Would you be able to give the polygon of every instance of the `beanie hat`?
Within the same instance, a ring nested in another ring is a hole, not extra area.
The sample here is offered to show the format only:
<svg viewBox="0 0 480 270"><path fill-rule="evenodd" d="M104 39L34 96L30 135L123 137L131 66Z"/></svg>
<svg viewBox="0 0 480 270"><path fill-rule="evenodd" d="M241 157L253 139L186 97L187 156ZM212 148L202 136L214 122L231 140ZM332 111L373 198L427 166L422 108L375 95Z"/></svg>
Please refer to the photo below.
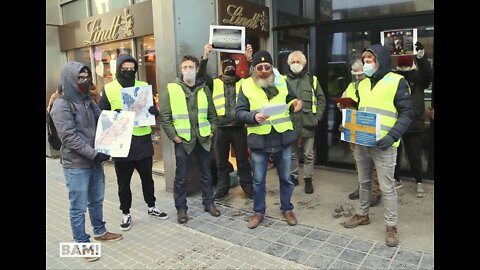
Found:
<svg viewBox="0 0 480 270"><path fill-rule="evenodd" d="M268 51L263 50L256 52L253 56L252 61L252 65L253 67L260 63L265 62L269 63L269 64L273 65L272 57Z"/></svg>
<svg viewBox="0 0 480 270"><path fill-rule="evenodd" d="M402 56L398 56L397 61L397 66L402 67L411 67L413 64L413 59L412 55L400 55Z"/></svg>
<svg viewBox="0 0 480 270"><path fill-rule="evenodd" d="M236 68L236 66L235 62L231 59L228 58L224 60L222 64L222 70L224 70L229 66L234 66L232 67Z"/></svg>

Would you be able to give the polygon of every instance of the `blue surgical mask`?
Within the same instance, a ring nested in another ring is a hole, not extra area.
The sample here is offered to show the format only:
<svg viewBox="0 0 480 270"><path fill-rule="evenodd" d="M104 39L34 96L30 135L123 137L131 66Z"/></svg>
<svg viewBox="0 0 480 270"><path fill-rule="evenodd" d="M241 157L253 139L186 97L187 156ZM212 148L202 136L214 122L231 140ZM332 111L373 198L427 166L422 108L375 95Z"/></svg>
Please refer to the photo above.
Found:
<svg viewBox="0 0 480 270"><path fill-rule="evenodd" d="M373 77L371 76L377 71L376 67L374 68L372 64L368 63L365 63L363 67L364 74L369 77Z"/></svg>

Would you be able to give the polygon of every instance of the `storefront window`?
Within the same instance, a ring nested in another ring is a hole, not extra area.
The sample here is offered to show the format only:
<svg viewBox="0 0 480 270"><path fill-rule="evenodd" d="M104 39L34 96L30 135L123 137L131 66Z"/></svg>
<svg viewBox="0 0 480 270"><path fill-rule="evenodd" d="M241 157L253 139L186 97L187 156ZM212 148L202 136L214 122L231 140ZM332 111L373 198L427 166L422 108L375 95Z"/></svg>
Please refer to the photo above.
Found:
<svg viewBox="0 0 480 270"><path fill-rule="evenodd" d="M315 40L310 37L314 35L314 27L300 27L298 28L290 28L288 29L275 31L275 35L278 42L276 59L277 67L281 74L285 74L289 71L289 67L287 63L288 55L292 52L296 50L302 51L305 55L307 59L307 64L308 70L313 71L313 65L315 64L314 55L313 53L315 50L311 43L311 41Z"/></svg>
<svg viewBox="0 0 480 270"><path fill-rule="evenodd" d="M108 43L95 46L93 51L95 66L94 72L96 76L97 80L97 88L102 89L105 84L110 82L115 79L116 69L116 60L119 54L132 54L132 40L123 40L123 41Z"/></svg>
<svg viewBox="0 0 480 270"><path fill-rule="evenodd" d="M101 14L109 12L113 10L129 6L129 0L91 0L91 6L92 16Z"/></svg>
<svg viewBox="0 0 480 270"><path fill-rule="evenodd" d="M273 4L274 20L274 26L278 26L299 24L310 23L315 21L315 0L304 0L288 1L274 0Z"/></svg>
<svg viewBox="0 0 480 270"><path fill-rule="evenodd" d="M78 0L67 3L61 6L63 19L63 23L65 24L83 19L88 17L87 14L87 7L86 0Z"/></svg>
<svg viewBox="0 0 480 270"><path fill-rule="evenodd" d="M85 48L80 48L68 51L67 52L67 61L74 61L79 62L87 66L91 69L91 64L90 47L83 47Z"/></svg>
<svg viewBox="0 0 480 270"><path fill-rule="evenodd" d="M351 1L341 0L319 0L319 20L324 21L348 19L366 17L397 14L413 12L434 10L434 0L384 0L380 1L376 0ZM276 1L280 3L284 1Z"/></svg>

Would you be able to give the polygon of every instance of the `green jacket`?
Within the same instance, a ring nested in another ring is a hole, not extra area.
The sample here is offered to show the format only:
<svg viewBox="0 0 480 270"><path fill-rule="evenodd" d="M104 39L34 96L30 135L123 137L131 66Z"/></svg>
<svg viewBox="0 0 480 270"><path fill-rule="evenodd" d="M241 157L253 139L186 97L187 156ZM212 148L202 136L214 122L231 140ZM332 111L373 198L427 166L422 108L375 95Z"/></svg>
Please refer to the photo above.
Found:
<svg viewBox="0 0 480 270"><path fill-rule="evenodd" d="M184 82L177 78L174 82L181 86L187 98L187 105L189 112L189 119L192 127L191 130L191 140L188 142L182 139L182 144L187 154L191 154L197 142L197 140L206 151L210 151L211 145L211 137L203 137L199 135L198 120L197 95L199 89L203 88L208 100L208 115L207 117L211 125L212 133L215 133L216 127L217 115L212 100L211 91L201 78L197 77L197 81L193 91L191 91L184 83ZM161 126L168 137L171 140L178 136L174 127L173 122L172 113L168 91L164 91L160 100L160 122Z"/></svg>
<svg viewBox="0 0 480 270"><path fill-rule="evenodd" d="M319 122L322 118L325 110L326 104L325 96L317 80L316 88L314 92L317 99L317 106L316 113L313 113L312 108L312 83L311 74L302 72L298 77L290 72L285 76L290 88L294 90L297 98L302 100L303 105L301 111L295 113L291 113L291 118L298 137L313 137L315 134L315 129Z"/></svg>

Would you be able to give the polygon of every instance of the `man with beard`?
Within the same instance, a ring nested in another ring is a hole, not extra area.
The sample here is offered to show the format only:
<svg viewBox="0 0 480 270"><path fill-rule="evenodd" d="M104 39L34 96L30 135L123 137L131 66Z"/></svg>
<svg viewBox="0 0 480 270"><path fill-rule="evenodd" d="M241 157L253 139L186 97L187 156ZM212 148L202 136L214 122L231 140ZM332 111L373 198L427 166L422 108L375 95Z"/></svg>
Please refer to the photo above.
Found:
<svg viewBox="0 0 480 270"><path fill-rule="evenodd" d="M141 180L143 195L148 207L147 215L161 219L167 219L168 215L155 206L156 199L154 195L154 182L152 177L153 155L153 146L151 136L152 130L150 126L134 127L128 156L124 158L113 158L117 178L118 190L118 194L120 202L120 209L123 213L123 217L120 226L120 230L129 230L131 226L132 220L130 213L132 201L132 195L130 187L131 178L134 170L137 170ZM148 84L142 81L137 81L135 75L138 69L138 63L133 57L127 54L122 54L118 56L116 70L116 79L105 85L100 99L98 104L101 110L114 110L119 112L123 109L122 88L136 86L144 86ZM156 106L151 106L148 111L153 115L158 116L159 112Z"/></svg>
<svg viewBox="0 0 480 270"><path fill-rule="evenodd" d="M414 113L413 121L401 140L403 146L408 158L411 170L416 181L416 196L419 198L425 197L425 191L422 182L423 175L421 134L424 132L425 109L424 90L429 87L433 77L431 65L427 59L423 57L425 53L423 45L419 42L415 43L417 52L414 65L412 55L399 56L397 59L397 68L395 72L405 77L411 89L411 95ZM395 178L397 182L397 187L401 187L401 181L399 177L402 157L402 151L398 150L397 163L395 169Z"/></svg>
<svg viewBox="0 0 480 270"><path fill-rule="evenodd" d="M363 71L367 77L358 84L358 111L374 113L380 117L380 138L374 147L359 145L355 146L354 154L357 167L360 186L359 202L356 213L351 219L342 223L345 228L354 228L360 225L366 225L370 224L369 215L369 201L372 190L372 170L375 165L382 194L385 209L384 214L384 219L386 223L386 245L392 247L397 246L399 242L397 233L398 211L398 200L393 177L399 141L412 121L413 111L409 88L407 83L403 76L391 72L390 55L386 47L376 43L362 52Z"/></svg>
<svg viewBox="0 0 480 270"><path fill-rule="evenodd" d="M314 150L313 152L315 130L318 122L322 119L326 104L325 96L322 89L319 84L316 76L308 72L306 68L306 56L300 51L294 51L288 55L287 62L290 68L286 75L286 80L290 88L294 89L296 96L303 102L302 110L291 115L295 130L297 133L296 143L292 144L292 154L291 175L294 184L299 185L299 156L304 156L304 166L303 164L305 185L304 189L305 193L310 194L314 192L312 182L314 171Z"/></svg>
<svg viewBox="0 0 480 270"><path fill-rule="evenodd" d="M222 64L222 70L223 74L213 80L206 72L206 68L208 60L208 55L213 49L211 44L204 45L204 54L200 66L199 74L205 79L205 83L209 88L213 90L212 96L217 115L217 128L214 140L214 147L217 170L217 190L215 194L215 199L220 199L227 196L230 188L230 180L229 175L232 166L229 161L230 145L232 145L234 150L238 169L238 173L240 181L240 185L247 196L252 199L252 168L248 157L247 142L246 137L247 137L245 125L235 118L235 108L240 87L244 80L236 75L236 67L235 62L231 59L225 59ZM252 55L252 48L250 44L247 44L245 54L247 61L251 61Z"/></svg>
<svg viewBox="0 0 480 270"><path fill-rule="evenodd" d="M193 55L184 55L180 62L181 77L176 79L174 83L168 83L167 88L161 99L160 121L163 129L168 138L174 143L176 166L174 185L174 198L178 223L186 223L189 218L187 212L187 180L191 158L195 154L200 173L200 184L202 192L202 202L205 212L209 212L211 216L217 217L221 214L214 204L214 198L212 182L210 149L213 135L216 128L216 115L209 87L205 85L203 78L198 76L199 60Z"/></svg>
<svg viewBox="0 0 480 270"><path fill-rule="evenodd" d="M295 142L295 133L290 116L290 109L297 113L302 107L302 101L296 99L295 92L289 88L284 78L277 72L273 73L272 58L269 52L262 50L254 54L252 61L253 71L251 77L246 79L242 84L235 110L237 119L243 123L247 124L247 143L252 152L253 180L254 213L247 226L251 229L256 228L263 220L266 208L266 178L269 156L273 154L279 178L281 210L288 224L292 226L297 224L297 220L292 211L294 207L291 201L294 185L290 177L291 157L290 145ZM283 105L290 105L284 112L269 115L260 112L264 106Z"/></svg>

